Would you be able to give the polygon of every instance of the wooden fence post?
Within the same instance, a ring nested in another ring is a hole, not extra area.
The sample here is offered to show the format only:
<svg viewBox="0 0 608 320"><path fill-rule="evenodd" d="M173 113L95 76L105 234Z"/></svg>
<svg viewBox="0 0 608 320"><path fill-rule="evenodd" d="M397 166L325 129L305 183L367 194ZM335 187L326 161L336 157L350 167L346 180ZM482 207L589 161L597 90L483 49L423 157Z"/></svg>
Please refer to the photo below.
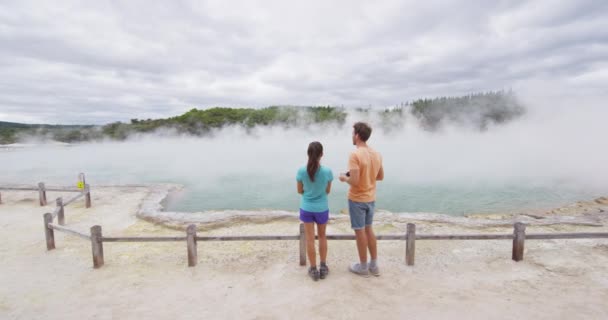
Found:
<svg viewBox="0 0 608 320"><path fill-rule="evenodd" d="M188 266L191 267L196 266L197 262L197 250L196 231L196 227L193 223L187 227L187 242L188 262Z"/></svg>
<svg viewBox="0 0 608 320"><path fill-rule="evenodd" d="M51 250L55 249L54 233L53 229L49 227L49 223L52 223L53 219L53 215L50 213L46 213L43 215L44 219L44 226L46 242L47 250Z"/></svg>
<svg viewBox="0 0 608 320"><path fill-rule="evenodd" d="M65 225L64 208L62 197L58 197L56 200L56 206L59 208L57 216L59 225Z"/></svg>
<svg viewBox="0 0 608 320"><path fill-rule="evenodd" d="M85 191L85 206L86 208L90 208L91 206L91 199L90 188L89 184L85 184L85 188L84 193Z"/></svg>
<svg viewBox="0 0 608 320"><path fill-rule="evenodd" d="M299 237L299 250L300 262L300 266L306 266L306 241L304 228L304 224L300 222Z"/></svg>
<svg viewBox="0 0 608 320"><path fill-rule="evenodd" d="M416 232L416 228L415 224L409 223L407 224L406 243L406 265L410 266L414 265L415 259L415 246Z"/></svg>
<svg viewBox="0 0 608 320"><path fill-rule="evenodd" d="M526 227L524 223L518 222L514 224L514 233L512 253L512 259L515 261L519 261L523 260L524 252L525 231Z"/></svg>
<svg viewBox="0 0 608 320"><path fill-rule="evenodd" d="M93 265L95 269L99 268L104 265L103 245L102 240L102 229L100 225L96 225L90 228L91 236L92 249L93 261Z"/></svg>
<svg viewBox="0 0 608 320"><path fill-rule="evenodd" d="M38 185L39 189L39 200L40 206L45 206L47 203L46 193L45 184L42 182L41 181Z"/></svg>

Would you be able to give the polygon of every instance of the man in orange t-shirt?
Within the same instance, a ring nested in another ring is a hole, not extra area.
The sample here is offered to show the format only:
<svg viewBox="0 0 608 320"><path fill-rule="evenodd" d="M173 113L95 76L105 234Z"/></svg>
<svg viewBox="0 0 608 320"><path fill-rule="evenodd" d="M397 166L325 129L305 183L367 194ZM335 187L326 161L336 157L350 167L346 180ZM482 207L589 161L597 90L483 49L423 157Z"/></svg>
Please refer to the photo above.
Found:
<svg viewBox="0 0 608 320"><path fill-rule="evenodd" d="M376 238L372 227L376 196L376 182L384 179L384 173L382 163L382 155L367 145L372 129L367 123L358 122L353 125L353 144L358 148L350 154L347 174L341 174L339 178L341 182L347 182L350 186L348 195L349 211L351 226L355 233L357 246L360 262L352 264L348 269L358 275L368 277L370 273L376 276L380 275L377 263L377 251ZM369 249L371 260L367 262L367 253Z"/></svg>

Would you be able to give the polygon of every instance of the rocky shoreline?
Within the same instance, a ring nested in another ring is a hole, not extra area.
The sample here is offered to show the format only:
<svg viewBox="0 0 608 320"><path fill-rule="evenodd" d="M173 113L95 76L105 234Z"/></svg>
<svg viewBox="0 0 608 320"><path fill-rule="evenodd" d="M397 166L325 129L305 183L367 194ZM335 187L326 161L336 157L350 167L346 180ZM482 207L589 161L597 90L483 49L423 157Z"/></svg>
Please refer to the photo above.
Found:
<svg viewBox="0 0 608 320"><path fill-rule="evenodd" d="M377 211L376 218L376 224L428 223L453 224L465 227L476 228L508 227L519 221L528 225L541 226L561 225L599 227L605 225L608 220L608 197L600 197L591 201L581 201L561 207L545 210L535 210L527 212L504 214L470 214L463 216L455 216L433 213L395 213L384 211ZM211 229L229 226L230 224L246 222L251 223L266 223L279 220L298 221L298 213L281 210L256 210L252 211L236 210L231 210L196 212L186 212L164 211L163 204L172 192L182 191L183 186L171 184L148 185L149 192L143 201L137 213L138 218L174 229L184 229L190 224L195 224L198 228ZM345 222L349 219L347 214L330 215L330 221L339 222Z"/></svg>

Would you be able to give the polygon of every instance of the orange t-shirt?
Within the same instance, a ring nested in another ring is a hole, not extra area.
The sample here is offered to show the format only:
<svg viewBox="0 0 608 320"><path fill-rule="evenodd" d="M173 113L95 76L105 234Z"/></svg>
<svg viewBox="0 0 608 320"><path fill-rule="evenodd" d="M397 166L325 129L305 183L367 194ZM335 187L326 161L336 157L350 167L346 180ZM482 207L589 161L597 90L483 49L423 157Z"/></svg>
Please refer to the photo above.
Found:
<svg viewBox="0 0 608 320"><path fill-rule="evenodd" d="M359 147L350 154L348 166L348 170L359 169L359 181L357 185L351 185L348 194L348 199L357 202L370 202L375 201L376 195L376 178L382 166L382 157L380 153L369 147Z"/></svg>

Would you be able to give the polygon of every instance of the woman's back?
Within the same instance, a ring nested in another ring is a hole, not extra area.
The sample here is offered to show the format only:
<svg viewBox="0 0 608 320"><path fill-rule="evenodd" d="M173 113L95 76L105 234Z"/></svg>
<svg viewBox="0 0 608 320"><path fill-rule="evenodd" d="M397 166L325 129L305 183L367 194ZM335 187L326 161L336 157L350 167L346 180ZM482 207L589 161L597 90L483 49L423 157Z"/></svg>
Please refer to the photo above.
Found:
<svg viewBox="0 0 608 320"><path fill-rule="evenodd" d="M328 183L333 180L333 172L327 167L321 165L314 175L314 181L311 180L307 172L306 166L300 168L297 173L296 179L303 184L304 191L301 198L300 208L307 211L314 212L322 212L328 210L328 203L326 190Z"/></svg>

